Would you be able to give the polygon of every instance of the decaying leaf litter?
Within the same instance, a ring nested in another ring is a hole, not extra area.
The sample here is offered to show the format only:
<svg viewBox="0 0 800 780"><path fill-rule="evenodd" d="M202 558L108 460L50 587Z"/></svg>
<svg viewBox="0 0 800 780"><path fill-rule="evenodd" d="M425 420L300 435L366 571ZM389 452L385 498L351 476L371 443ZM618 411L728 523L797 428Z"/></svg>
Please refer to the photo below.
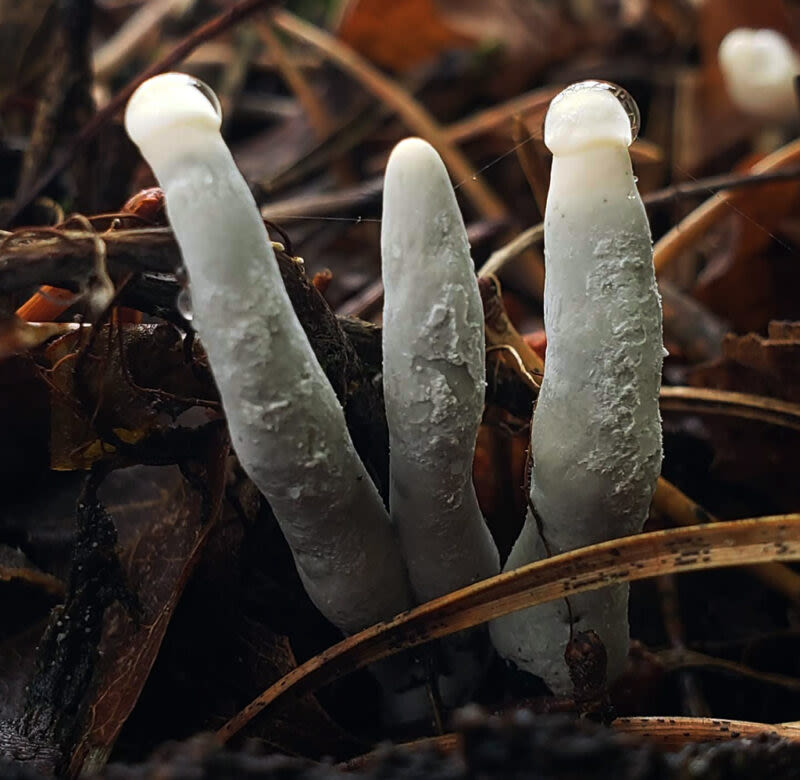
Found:
<svg viewBox="0 0 800 780"><path fill-rule="evenodd" d="M763 771L796 768L799 592L796 450L800 413L797 397L796 141L794 124L764 126L728 99L715 54L721 39L736 27L768 27L798 41L800 16L793 3L652 2L479 4L347 2L324 13L248 0L224 6L154 1L135 8L80 2L1 10L17 34L3 65L4 239L0 248L3 506L0 522L2 753L32 768L51 772L136 771L190 764L210 773L224 754L210 736L146 759L162 743L210 731L230 740L232 766L245 736L258 740L264 752L341 761L365 754L381 739L408 746L350 763L350 771L377 771L394 761L398 777L457 765L464 771L513 772L513 763L482 765L481 747L536 744L552 728L569 744L571 727L510 714L517 708L588 716L644 740L638 748L589 728L596 749L618 749L621 763L646 754L653 771L680 771L681 759L651 755L654 746L732 739L728 753L699 752L711 772L738 760ZM224 132L269 224L290 301L345 412L353 442L371 477L386 496L388 451L380 384L380 181L391 144L412 133L437 147L456 186L481 281L487 338L487 396L473 469L477 497L504 560L524 518L530 415L543 371L541 222L550 164L540 127L548 103L563 85L586 78L606 78L626 86L642 107L643 132L630 151L653 229L668 351L661 398L666 457L644 536L590 548L476 585L344 640L310 604L271 512L232 457L213 379L180 297L180 256L157 192L128 200L154 180L122 133L119 111L143 77L164 69L188 70L216 88L226 116ZM456 717L439 703L437 718L402 729L380 726L373 678L355 668L410 647L432 676L441 660L431 639L495 618L510 606L610 577L633 579L629 670L609 692L593 670L590 645L571 697L560 699L494 660L474 697L485 710ZM722 521L733 523L666 533L660 529ZM262 759L241 772L279 771ZM768 733L764 745L736 739ZM288 763L294 772L314 772L313 765Z"/></svg>

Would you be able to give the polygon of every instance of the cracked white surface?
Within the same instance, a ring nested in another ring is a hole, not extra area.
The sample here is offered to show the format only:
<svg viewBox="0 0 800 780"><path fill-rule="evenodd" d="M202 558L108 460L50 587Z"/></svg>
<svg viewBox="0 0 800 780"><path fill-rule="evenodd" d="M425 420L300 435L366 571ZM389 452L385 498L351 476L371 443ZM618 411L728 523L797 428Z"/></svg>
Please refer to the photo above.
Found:
<svg viewBox="0 0 800 780"><path fill-rule="evenodd" d="M399 530L414 594L422 603L499 572L498 553L477 504L471 474L476 437L483 409L485 386L485 357L483 312L463 221L445 166L431 145L414 137L399 143L391 155L385 176L382 233L383 276L385 293L383 341L385 402L390 439L390 513Z"/></svg>
<svg viewBox="0 0 800 780"><path fill-rule="evenodd" d="M627 148L630 138L627 114L609 91L554 102L546 121L546 139L555 152L545 219L545 326L548 338L545 373L533 421L531 499L541 519L544 538L552 555L641 531L661 466L661 427L658 400L663 355L660 300L655 283L649 225L636 188ZM554 692L567 695L572 689L563 655L569 636L569 613L563 600L518 612L493 622L491 632L495 646L504 657L545 680ZM613 680L624 668L629 642L627 615L628 586L622 585L570 597L576 631L593 629L601 636L608 654L608 677ZM506 571L548 556L530 511L505 568Z"/></svg>
<svg viewBox="0 0 800 780"><path fill-rule="evenodd" d="M165 193L167 212L190 278L195 327L206 350L226 414L234 448L245 471L269 501L291 549L304 586L321 612L344 632L351 633L401 612L412 604L406 572L394 530L379 495L353 447L341 407L316 358L288 299L268 235L254 200L219 132L219 113L183 74L166 74L146 82L132 97L125 117L128 131L153 169Z"/></svg>

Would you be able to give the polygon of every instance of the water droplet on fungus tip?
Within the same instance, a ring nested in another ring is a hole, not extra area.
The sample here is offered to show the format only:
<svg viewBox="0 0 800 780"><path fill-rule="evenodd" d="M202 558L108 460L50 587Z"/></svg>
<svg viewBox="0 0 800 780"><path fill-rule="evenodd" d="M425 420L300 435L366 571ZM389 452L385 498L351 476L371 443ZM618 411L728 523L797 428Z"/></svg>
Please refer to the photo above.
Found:
<svg viewBox="0 0 800 780"><path fill-rule="evenodd" d="M189 84L199 90L212 106L218 118L222 116L222 109L218 98L215 92L204 82L194 77L187 77Z"/></svg>
<svg viewBox="0 0 800 780"><path fill-rule="evenodd" d="M176 301L176 307L178 311L185 320L190 321L193 319L193 312L191 294L189 283L189 277L185 266L181 265L175 271L175 278L179 285L180 289Z"/></svg>
<svg viewBox="0 0 800 780"><path fill-rule="evenodd" d="M570 86L565 89L564 92L575 92L585 90L606 90L612 93L620 103L624 109L629 119L631 131L631 141L635 141L639 134L641 123L641 117L639 108L635 100L626 89L612 82L601 80L586 80Z"/></svg>

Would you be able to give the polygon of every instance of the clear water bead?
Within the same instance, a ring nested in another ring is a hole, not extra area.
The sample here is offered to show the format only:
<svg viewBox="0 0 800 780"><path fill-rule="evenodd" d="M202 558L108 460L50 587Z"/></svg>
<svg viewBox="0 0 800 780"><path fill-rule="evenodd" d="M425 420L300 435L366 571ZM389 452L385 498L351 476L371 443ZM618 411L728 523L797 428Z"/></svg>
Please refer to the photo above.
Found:
<svg viewBox="0 0 800 780"><path fill-rule="evenodd" d="M635 141L639 134L641 123L641 115L636 101L626 89L612 82L601 80L587 80L570 85L562 93L590 90L606 90L616 97L627 114L630 123L631 133L631 141Z"/></svg>
<svg viewBox="0 0 800 780"><path fill-rule="evenodd" d="M193 318L193 312L191 294L189 287L188 286L180 290L176 302L177 310L185 320L191 322Z"/></svg>
<svg viewBox="0 0 800 780"><path fill-rule="evenodd" d="M186 75L187 83L199 90L212 106L217 116L221 118L222 114L221 104L215 92L204 82L194 77Z"/></svg>
<svg viewBox="0 0 800 780"><path fill-rule="evenodd" d="M193 318L193 311L191 293L189 282L188 274L184 266L180 266L175 272L175 278L181 288L176 299L176 307L181 316L186 320L191 322Z"/></svg>

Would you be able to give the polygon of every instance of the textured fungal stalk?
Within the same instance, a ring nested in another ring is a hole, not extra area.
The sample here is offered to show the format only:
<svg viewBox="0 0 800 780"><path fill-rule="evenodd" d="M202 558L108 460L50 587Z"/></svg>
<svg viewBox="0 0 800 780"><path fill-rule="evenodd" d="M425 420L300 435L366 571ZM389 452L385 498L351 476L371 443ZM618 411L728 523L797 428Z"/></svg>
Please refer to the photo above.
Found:
<svg viewBox="0 0 800 780"><path fill-rule="evenodd" d="M126 129L153 169L165 193L166 207L191 283L195 327L205 347L226 414L233 444L242 466L269 501L288 542L306 590L322 613L344 632L352 632L396 614L412 604L406 574L395 533L379 495L353 447L339 403L314 354L289 301L266 230L252 196L220 134L220 111L212 92L187 75L171 73L146 81L131 98L126 113Z"/></svg>
<svg viewBox="0 0 800 780"><path fill-rule="evenodd" d="M720 45L718 57L728 93L734 103L740 110L763 119L779 122L786 122L798 118L798 100L795 88L795 79L800 73L800 58L787 39L775 30L739 28L729 32Z"/></svg>
<svg viewBox="0 0 800 780"><path fill-rule="evenodd" d="M619 99L610 84L584 81L563 91L552 103L545 121L545 142L554 155L545 219L545 252L546 264L545 321L548 343L545 372L532 426L531 500L539 520L530 512L506 565L507 570L579 547L641 531L662 463L661 428L658 400L663 355L660 301L655 284L649 224L636 187L629 157L635 104ZM625 664L629 641L627 611L628 587L620 585L576 596L509 615L491 624L492 640L502 656L543 679L558 694L570 692L570 681L563 654L572 631L596 630L607 650L609 680L619 675Z"/></svg>
<svg viewBox="0 0 800 780"><path fill-rule="evenodd" d="M385 294L383 341L384 394L390 441L390 506L392 519L398 528L415 597L422 603L499 572L498 553L478 506L471 476L476 437L483 410L485 386L485 351L482 307L463 220L445 167L435 150L422 139L411 138L399 143L390 156L385 177L382 228L382 257Z"/></svg>

